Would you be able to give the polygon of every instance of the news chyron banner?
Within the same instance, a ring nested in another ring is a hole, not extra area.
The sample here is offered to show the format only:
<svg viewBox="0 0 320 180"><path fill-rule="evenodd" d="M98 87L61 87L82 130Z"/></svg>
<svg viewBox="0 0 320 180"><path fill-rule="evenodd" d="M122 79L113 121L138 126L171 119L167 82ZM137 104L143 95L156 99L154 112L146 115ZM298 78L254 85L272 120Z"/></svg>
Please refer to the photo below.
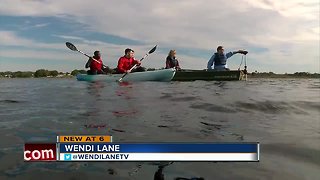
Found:
<svg viewBox="0 0 320 180"><path fill-rule="evenodd" d="M259 143L118 143L112 142L112 136L58 136L56 144L25 144L25 148L24 157L25 161L238 161L250 162L259 161Z"/></svg>

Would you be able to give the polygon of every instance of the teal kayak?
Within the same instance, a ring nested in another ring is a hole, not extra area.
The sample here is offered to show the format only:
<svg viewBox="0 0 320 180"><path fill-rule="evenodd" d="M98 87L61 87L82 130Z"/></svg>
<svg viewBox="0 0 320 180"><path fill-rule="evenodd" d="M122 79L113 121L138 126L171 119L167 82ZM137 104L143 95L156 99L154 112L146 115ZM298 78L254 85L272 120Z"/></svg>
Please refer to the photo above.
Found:
<svg viewBox="0 0 320 180"><path fill-rule="evenodd" d="M165 69L161 70L149 71L142 72L138 72L130 73L125 76L122 81L132 82L137 81L171 81L175 74L175 69ZM96 81L115 82L119 80L122 76L124 74L118 74L98 75L92 75L82 74L78 74L77 76L77 80L80 81L88 81L92 82Z"/></svg>

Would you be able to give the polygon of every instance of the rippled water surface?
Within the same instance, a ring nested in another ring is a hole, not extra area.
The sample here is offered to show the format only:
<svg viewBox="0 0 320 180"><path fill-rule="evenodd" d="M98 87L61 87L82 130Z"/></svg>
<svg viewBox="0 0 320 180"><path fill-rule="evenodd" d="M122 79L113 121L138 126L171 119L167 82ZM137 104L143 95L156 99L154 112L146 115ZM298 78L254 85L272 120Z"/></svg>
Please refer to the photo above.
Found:
<svg viewBox="0 0 320 180"><path fill-rule="evenodd" d="M218 179L318 179L320 166L320 79L251 79L247 81L223 82L210 81L180 82L171 82L167 83L157 82L127 83L95 83L79 82L74 79L0 79L0 132L1 136L0 151L0 179L137 179L152 180L159 166L167 163L151 162L142 163L134 162L122 163L118 162L58 163L23 163L23 143L28 142L56 142L56 135L81 134L112 134L114 141L121 142L257 142L261 142L261 153L260 162L252 163L175 162L165 167L163 172L166 180L172 180L177 177L191 178L196 177L202 177L207 180Z"/></svg>

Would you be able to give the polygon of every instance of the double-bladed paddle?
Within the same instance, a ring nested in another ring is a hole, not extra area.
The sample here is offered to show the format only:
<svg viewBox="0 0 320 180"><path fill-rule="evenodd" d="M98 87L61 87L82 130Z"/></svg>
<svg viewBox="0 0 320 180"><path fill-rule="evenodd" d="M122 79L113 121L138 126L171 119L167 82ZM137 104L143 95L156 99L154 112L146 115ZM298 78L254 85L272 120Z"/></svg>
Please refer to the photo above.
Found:
<svg viewBox="0 0 320 180"><path fill-rule="evenodd" d="M101 64L102 64L103 67L107 68L107 66L106 66L99 61L90 56L83 52L77 49L76 46L69 42L66 42L66 46L73 51L75 51L79 52L84 55L88 57Z"/></svg>
<svg viewBox="0 0 320 180"><path fill-rule="evenodd" d="M154 47L146 54L145 55L144 57L139 60L142 61L147 57L147 56L155 51L157 47L157 45ZM123 76L117 81L121 82L124 77L129 73L127 72L123 74ZM136 64L131 68L130 68L129 72L130 72L138 65Z"/></svg>

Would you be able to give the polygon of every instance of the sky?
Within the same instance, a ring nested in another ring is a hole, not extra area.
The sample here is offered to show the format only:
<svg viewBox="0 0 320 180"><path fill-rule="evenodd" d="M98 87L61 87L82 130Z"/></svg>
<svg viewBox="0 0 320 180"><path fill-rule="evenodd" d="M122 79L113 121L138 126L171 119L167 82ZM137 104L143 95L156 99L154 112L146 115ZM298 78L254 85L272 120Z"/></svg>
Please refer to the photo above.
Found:
<svg viewBox="0 0 320 180"><path fill-rule="evenodd" d="M143 67L160 68L165 66L165 59L170 49L176 49L180 66L184 69L205 69L208 61L219 45L224 46L226 52L244 49L248 51L247 58L248 71L285 73L302 72L320 72L319 38L320 34L319 22L320 10L319 0L174 0L92 0L88 1L70 0L0 0L0 71L21 71L42 69L55 70L69 72L75 69L84 69L87 58L81 54L67 49L65 42L70 41L80 50L88 54L92 55L95 50L100 50L105 65L115 68L119 57L123 55L126 48L135 49L135 58L140 59L153 47L158 44L157 50L143 61ZM228 68L233 69L238 69L243 55L237 54L228 59Z"/></svg>

